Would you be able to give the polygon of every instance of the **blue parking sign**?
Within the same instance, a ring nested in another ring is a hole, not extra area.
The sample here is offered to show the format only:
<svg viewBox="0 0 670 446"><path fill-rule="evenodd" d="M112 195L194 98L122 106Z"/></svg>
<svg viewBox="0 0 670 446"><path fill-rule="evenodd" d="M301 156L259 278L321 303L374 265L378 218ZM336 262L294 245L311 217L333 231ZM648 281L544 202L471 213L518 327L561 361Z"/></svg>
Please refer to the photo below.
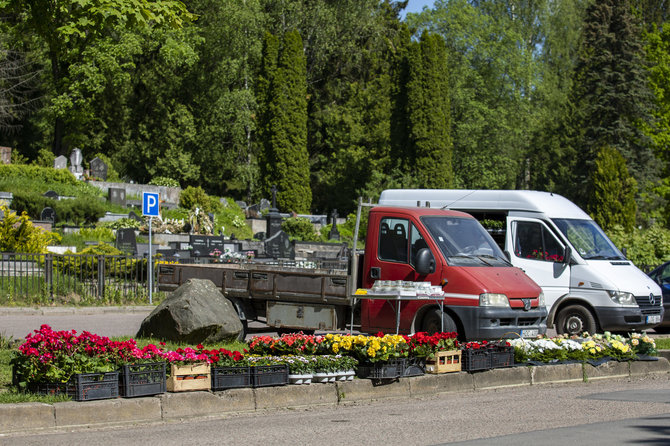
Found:
<svg viewBox="0 0 670 446"><path fill-rule="evenodd" d="M160 216L159 199L159 193L143 192L142 197L142 216L158 217Z"/></svg>

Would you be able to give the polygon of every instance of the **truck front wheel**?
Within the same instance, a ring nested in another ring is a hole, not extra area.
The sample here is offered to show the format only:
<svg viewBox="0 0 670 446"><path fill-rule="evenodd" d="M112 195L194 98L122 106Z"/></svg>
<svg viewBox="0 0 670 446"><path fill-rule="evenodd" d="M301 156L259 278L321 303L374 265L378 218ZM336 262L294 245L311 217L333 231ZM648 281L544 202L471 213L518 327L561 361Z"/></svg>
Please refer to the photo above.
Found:
<svg viewBox="0 0 670 446"><path fill-rule="evenodd" d="M558 314L556 327L558 334L579 335L585 332L592 334L596 333L597 327L595 319L591 312L586 308L580 305L571 305L562 309Z"/></svg>
<svg viewBox="0 0 670 446"><path fill-rule="evenodd" d="M438 309L429 310L424 317L421 326L423 331L424 331L431 335L438 332L457 332L457 326L454 320L447 313L443 313ZM440 320L440 319L442 319L442 326Z"/></svg>

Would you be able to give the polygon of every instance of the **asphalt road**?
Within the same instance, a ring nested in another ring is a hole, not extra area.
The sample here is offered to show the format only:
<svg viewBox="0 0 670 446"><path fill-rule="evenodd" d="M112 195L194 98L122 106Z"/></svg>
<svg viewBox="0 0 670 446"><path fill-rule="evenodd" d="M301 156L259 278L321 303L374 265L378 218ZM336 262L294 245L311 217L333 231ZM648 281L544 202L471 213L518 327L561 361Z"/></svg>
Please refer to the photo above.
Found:
<svg viewBox="0 0 670 446"><path fill-rule="evenodd" d="M83 445L159 445L163 446L193 444L202 445L348 445L433 445L454 443L470 445L515 445L522 444L545 445L616 445L631 444L670 445L670 376L658 376L635 380L604 380L585 383L541 385L464 392L421 398L388 400L344 406L271 411L252 414L227 415L217 419L185 419L180 421L107 427L88 427L31 434L0 435L0 445L15 446L39 445L60 446Z"/></svg>

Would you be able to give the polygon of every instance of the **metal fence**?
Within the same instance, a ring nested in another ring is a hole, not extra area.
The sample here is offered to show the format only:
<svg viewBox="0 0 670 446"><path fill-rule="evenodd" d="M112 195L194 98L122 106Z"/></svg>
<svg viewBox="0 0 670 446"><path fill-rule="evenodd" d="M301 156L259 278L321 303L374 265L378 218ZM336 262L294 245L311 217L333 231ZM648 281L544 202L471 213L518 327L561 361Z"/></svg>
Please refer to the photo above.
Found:
<svg viewBox="0 0 670 446"><path fill-rule="evenodd" d="M141 300L148 295L147 259L139 257L103 255L48 254L0 253L0 298L7 300L26 299L45 303L59 297L78 301L97 300L117 301L122 300Z"/></svg>

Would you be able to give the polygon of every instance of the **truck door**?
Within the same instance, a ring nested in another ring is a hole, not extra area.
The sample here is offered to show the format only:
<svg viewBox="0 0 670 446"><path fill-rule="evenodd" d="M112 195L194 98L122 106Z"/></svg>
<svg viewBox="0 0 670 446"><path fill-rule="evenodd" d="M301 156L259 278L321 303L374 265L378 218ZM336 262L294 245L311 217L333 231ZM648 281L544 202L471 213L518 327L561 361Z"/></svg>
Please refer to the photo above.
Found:
<svg viewBox="0 0 670 446"><path fill-rule="evenodd" d="M439 284L440 270L439 262L434 273L422 276L418 274L414 268L416 255L420 249L429 247L425 237L419 230L416 225L407 219L396 217L384 217L380 219L379 237L376 255L371 256L370 269L369 273L374 280L409 281L428 281ZM380 300L363 300L362 305L364 318L362 322L373 330L395 331L396 314L394 308L395 302L391 303ZM408 329L412 322L412 318L416 311L417 303L402 302L400 328ZM433 252L434 258L440 258Z"/></svg>
<svg viewBox="0 0 670 446"><path fill-rule="evenodd" d="M564 262L565 246L545 223L539 220L516 217L507 217L507 223L508 227L506 245L510 254L512 264L520 268L538 284L543 290L547 308L550 309L556 300L569 292L570 282L570 266Z"/></svg>

